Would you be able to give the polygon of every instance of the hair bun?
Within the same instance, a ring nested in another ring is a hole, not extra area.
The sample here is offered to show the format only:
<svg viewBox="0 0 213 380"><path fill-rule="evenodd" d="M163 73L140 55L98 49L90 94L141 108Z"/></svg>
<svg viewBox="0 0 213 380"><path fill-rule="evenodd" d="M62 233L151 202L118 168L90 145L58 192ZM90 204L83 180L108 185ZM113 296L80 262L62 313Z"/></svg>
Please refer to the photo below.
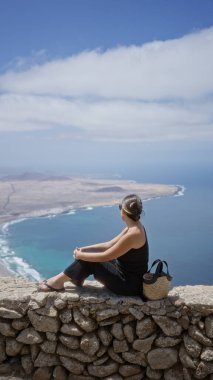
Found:
<svg viewBox="0 0 213 380"><path fill-rule="evenodd" d="M124 211L131 217L132 215L132 219L137 220L141 219L140 218L140 216L143 210L142 202L139 196L135 194L130 194L123 199L122 203Z"/></svg>

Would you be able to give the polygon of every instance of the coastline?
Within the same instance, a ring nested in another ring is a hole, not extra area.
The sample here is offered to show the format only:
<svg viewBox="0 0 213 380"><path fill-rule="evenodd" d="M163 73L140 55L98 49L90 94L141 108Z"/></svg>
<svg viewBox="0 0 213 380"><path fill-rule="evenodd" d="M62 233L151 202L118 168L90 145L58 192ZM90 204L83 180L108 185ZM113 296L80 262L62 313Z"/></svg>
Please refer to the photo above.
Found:
<svg viewBox="0 0 213 380"><path fill-rule="evenodd" d="M86 209L91 210L95 207L112 207L118 203L118 196L112 199L104 200L97 199L91 203L81 202L76 203L76 207L72 206L73 207L61 207L39 210L35 210L31 213L15 215L8 216L3 220L0 221L0 230L6 232L9 225L14 223L18 223L27 219L36 218L50 218L54 217L58 215L65 215L74 214L76 209ZM143 197L143 201L149 201L153 199L157 199L166 196L180 196L184 195L185 187L180 185L154 185L157 186L165 186L165 188L170 188L169 193L163 194L163 193L150 196L147 194ZM0 277L16 276L15 272L12 272L7 264L2 257L0 260ZM132 180L128 182L132 184ZM119 192L119 199L121 194ZM137 183L134 184L138 185Z"/></svg>

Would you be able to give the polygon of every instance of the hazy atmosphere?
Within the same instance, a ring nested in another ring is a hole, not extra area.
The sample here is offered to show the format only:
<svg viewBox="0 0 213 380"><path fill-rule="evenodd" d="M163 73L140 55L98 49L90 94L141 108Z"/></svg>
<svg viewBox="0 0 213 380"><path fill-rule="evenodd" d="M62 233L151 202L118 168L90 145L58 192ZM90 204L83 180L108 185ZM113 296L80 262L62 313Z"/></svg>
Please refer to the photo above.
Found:
<svg viewBox="0 0 213 380"><path fill-rule="evenodd" d="M213 176L213 0L0 0L0 325L0 379L93 380L102 379L133 380L150 379L168 380L213 379Z"/></svg>
<svg viewBox="0 0 213 380"><path fill-rule="evenodd" d="M2 226L0 236L0 254L5 265L17 275L24 275L31 279L45 278L64 268L70 260L70 252L77 246L111 238L124 227L116 205L125 194L136 191L146 201L144 221L149 237L150 251L150 263L157 257L165 258L170 264L175 284L212 283L212 270L209 264L212 259L212 238L213 218L212 201L213 179L213 73L213 0L198 1L142 0L64 0L26 1L0 0L0 205ZM15 219L28 219L21 223L13 223Z"/></svg>
<svg viewBox="0 0 213 380"><path fill-rule="evenodd" d="M126 166L132 170L139 164L141 170L171 170L171 165L179 163L191 166L212 162L213 118L213 78L212 74L213 60L213 27L212 22L213 4L211 0L193 1L144 0L92 1L31 1L21 0L17 2L1 0L0 5L0 163L1 174L13 169L28 170L48 170L75 173L104 173L112 175L119 174Z"/></svg>

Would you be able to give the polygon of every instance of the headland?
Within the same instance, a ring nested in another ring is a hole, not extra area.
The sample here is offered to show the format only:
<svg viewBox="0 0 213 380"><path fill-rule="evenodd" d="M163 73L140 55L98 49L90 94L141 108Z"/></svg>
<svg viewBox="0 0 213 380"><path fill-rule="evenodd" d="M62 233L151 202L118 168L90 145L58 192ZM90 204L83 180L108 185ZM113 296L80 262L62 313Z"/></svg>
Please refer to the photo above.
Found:
<svg viewBox="0 0 213 380"><path fill-rule="evenodd" d="M101 179L74 177L44 177L44 176L32 178L32 176L20 177L8 177L0 179L0 225L13 220L71 212L73 209L85 207L106 206L114 205L120 202L125 195L132 193L136 193L144 200L165 196L172 196L181 191L180 187L176 185L154 184L148 184L138 183L134 181L111 179Z"/></svg>

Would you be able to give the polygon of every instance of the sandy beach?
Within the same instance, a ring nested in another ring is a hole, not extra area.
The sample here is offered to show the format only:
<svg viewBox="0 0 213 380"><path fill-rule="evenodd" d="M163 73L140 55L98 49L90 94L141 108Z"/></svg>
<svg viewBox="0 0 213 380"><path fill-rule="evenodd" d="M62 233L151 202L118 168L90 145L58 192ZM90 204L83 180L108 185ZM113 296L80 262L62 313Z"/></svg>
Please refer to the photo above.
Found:
<svg viewBox="0 0 213 380"><path fill-rule="evenodd" d="M175 185L153 184L148 184L136 183L135 181L86 178L74 177L70 178L58 177L46 178L42 177L33 179L23 178L9 178L0 180L0 225L16 220L37 217L67 213L77 208L101 206L108 206L118 204L125 195L132 193L136 193L144 200L165 196L172 196L176 194L180 191L180 187ZM6 276L11 275L0 259L0 276Z"/></svg>

